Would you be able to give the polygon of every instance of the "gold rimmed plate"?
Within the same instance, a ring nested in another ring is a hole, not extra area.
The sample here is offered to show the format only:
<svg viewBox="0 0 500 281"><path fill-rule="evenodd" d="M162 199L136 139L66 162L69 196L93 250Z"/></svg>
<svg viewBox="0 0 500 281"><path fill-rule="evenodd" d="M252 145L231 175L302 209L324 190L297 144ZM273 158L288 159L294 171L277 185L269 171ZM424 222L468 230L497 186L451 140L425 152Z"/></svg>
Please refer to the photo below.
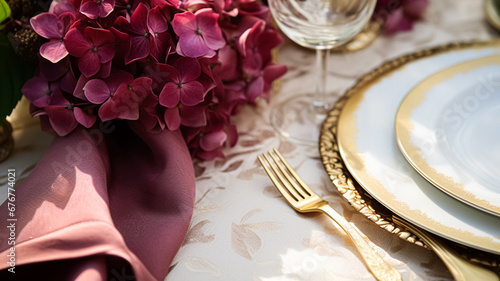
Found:
<svg viewBox="0 0 500 281"><path fill-rule="evenodd" d="M362 77L335 105L324 122L320 139L320 152L324 166L333 183L344 197L360 212L385 229L409 241L423 244L410 233L402 229L392 222L391 216L396 215L422 228L447 239L459 252L473 260L480 260L488 264L497 266L500 253L500 217L488 214L461 202L440 191L417 173L407 161L399 150L395 135L394 122L399 105L409 91L430 75L459 63L482 57L500 54L500 41L451 44L409 54L385 63Z"/></svg>
<svg viewBox="0 0 500 281"><path fill-rule="evenodd" d="M399 147L410 164L428 181L443 191L467 204L494 215L500 216L500 59L500 55L483 57L458 64L438 72L424 80L411 90L401 104L396 116L395 129Z"/></svg>

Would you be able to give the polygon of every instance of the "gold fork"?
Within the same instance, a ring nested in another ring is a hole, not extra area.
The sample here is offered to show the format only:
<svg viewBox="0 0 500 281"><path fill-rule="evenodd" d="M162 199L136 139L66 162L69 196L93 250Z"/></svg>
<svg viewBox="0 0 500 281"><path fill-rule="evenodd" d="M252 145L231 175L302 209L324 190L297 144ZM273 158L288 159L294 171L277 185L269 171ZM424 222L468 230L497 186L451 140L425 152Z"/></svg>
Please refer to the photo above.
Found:
<svg viewBox="0 0 500 281"><path fill-rule="evenodd" d="M339 225L351 239L360 253L369 269L377 280L401 280L401 275L393 267L374 251L374 250L354 227L349 224L342 216L329 206L328 202L324 200L311 190L296 173L284 159L278 150L274 149L274 154L270 150L267 155L258 156L259 161L274 184L283 196L295 210L302 213L313 212L321 212L327 215Z"/></svg>
<svg viewBox="0 0 500 281"><path fill-rule="evenodd" d="M409 230L418 237L441 258L452 274L456 281L469 281L473 280L490 281L500 281L498 275L491 271L478 265L472 263L462 258L450 248L425 231L393 215L393 221L401 225Z"/></svg>

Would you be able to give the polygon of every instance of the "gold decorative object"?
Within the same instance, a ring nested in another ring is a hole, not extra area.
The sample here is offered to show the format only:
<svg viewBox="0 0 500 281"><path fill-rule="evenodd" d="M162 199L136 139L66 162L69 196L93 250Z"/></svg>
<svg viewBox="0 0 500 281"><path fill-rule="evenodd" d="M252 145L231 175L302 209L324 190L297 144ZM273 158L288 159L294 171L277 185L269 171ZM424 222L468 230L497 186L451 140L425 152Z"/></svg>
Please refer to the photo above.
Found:
<svg viewBox="0 0 500 281"><path fill-rule="evenodd" d="M396 270L378 254L374 250L368 243L366 238L363 237L355 228L350 225L346 219L339 214L323 199L314 192L308 186L296 173L275 148L273 152L269 151L268 153L257 157L273 183L290 205L297 211L302 213L319 212L326 214L341 227L355 245L362 257L368 267L377 280L398 281L402 281L400 273Z"/></svg>
<svg viewBox="0 0 500 281"><path fill-rule="evenodd" d="M478 41L454 43L433 48L418 51L386 62L358 79L354 86L347 90L345 94L333 106L322 126L321 134L319 142L319 149L323 164L333 184L345 199L359 212L365 216L370 220L389 232L409 242L425 247L424 243L410 231L395 224L393 220L394 213L382 205L365 192L348 171L340 154L337 139L337 129L338 121L341 111L348 99L365 86L374 82L386 73L418 59L455 50L478 48L485 47L500 46L500 40L492 40L490 41ZM500 256L470 248L447 240L447 245L461 255L462 257L474 262L496 267L500 266Z"/></svg>
<svg viewBox="0 0 500 281"><path fill-rule="evenodd" d="M437 254L449 269L456 281L478 280L485 281L500 281L499 277L493 272L487 269L464 259L449 247L440 241L441 240L411 224L402 220L397 217L393 217L395 222L412 231L421 239Z"/></svg>
<svg viewBox="0 0 500 281"><path fill-rule="evenodd" d="M0 128L0 162L1 162L8 158L10 155L14 147L14 143L12 135L12 127L10 123L6 120L2 123L2 124Z"/></svg>

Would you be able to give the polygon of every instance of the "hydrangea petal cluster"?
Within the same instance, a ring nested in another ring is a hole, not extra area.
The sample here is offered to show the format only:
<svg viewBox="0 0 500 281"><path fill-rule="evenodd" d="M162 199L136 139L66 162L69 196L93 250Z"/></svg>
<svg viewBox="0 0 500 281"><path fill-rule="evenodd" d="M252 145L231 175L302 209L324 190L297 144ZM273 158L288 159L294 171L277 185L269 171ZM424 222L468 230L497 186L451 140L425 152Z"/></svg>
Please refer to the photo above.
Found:
<svg viewBox="0 0 500 281"><path fill-rule="evenodd" d="M374 17L383 22L385 30L388 34L392 34L401 31L411 30L413 27L413 22L421 17L425 11L428 5L428 0L403 0L399 1L385 0L378 0L374 13Z"/></svg>
<svg viewBox="0 0 500 281"><path fill-rule="evenodd" d="M193 156L208 160L217 157L223 157L223 147L235 145L238 137L236 126L231 122L231 116L238 113L242 105L253 104L258 97L268 100L272 82L285 73L287 67L273 63L271 51L284 41L271 23L269 9L257 0L83 0L79 1L53 0L49 11L31 18L33 29L48 41L40 48L40 62L37 74L24 85L22 92L31 103L31 114L40 117L42 128L62 136L69 134L79 126L90 128L100 122L115 120L125 120L142 123L145 128L152 133L163 130L180 130Z"/></svg>

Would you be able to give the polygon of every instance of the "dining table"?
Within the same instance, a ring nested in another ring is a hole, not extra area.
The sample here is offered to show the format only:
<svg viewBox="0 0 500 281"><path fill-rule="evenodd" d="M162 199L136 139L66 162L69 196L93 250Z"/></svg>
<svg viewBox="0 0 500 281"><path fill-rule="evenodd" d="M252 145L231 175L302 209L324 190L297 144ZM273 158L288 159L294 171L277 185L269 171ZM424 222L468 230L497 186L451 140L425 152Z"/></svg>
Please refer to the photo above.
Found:
<svg viewBox="0 0 500 281"><path fill-rule="evenodd" d="M278 281L306 280L325 281L376 280L363 261L352 242L327 216L318 213L302 214L292 209L275 187L256 157L274 148L278 149L305 182L364 236L369 239L371 247L401 274L404 281L425 280L454 280L449 270L435 253L421 243L414 243L382 227L350 203L339 191L326 170L319 147L298 144L281 136L270 124L269 114L275 104L296 94L311 93L315 87L315 53L287 39L275 52L275 60L289 69L274 85L270 100L259 99L252 105L245 105L233 120L239 135L236 145L224 148L224 157L206 161L193 159L196 182L196 192L193 216L185 239L169 267L167 281L199 280ZM464 0L430 0L423 17L415 22L411 30L389 34L380 31L372 43L360 50L352 51L340 48L332 51L328 63L327 89L333 102L340 100L349 88L353 87L361 77L386 62L408 54L449 44L464 42L484 42L499 37L500 32L487 21L482 1ZM10 157L0 163L0 171L16 168L18 182L26 178L52 142L53 136L42 131L36 118L30 118L25 99L9 118L13 127L14 149ZM7 200L7 183L3 182L0 188L0 203ZM500 265L487 267L500 275ZM113 280L128 280L115 276Z"/></svg>

